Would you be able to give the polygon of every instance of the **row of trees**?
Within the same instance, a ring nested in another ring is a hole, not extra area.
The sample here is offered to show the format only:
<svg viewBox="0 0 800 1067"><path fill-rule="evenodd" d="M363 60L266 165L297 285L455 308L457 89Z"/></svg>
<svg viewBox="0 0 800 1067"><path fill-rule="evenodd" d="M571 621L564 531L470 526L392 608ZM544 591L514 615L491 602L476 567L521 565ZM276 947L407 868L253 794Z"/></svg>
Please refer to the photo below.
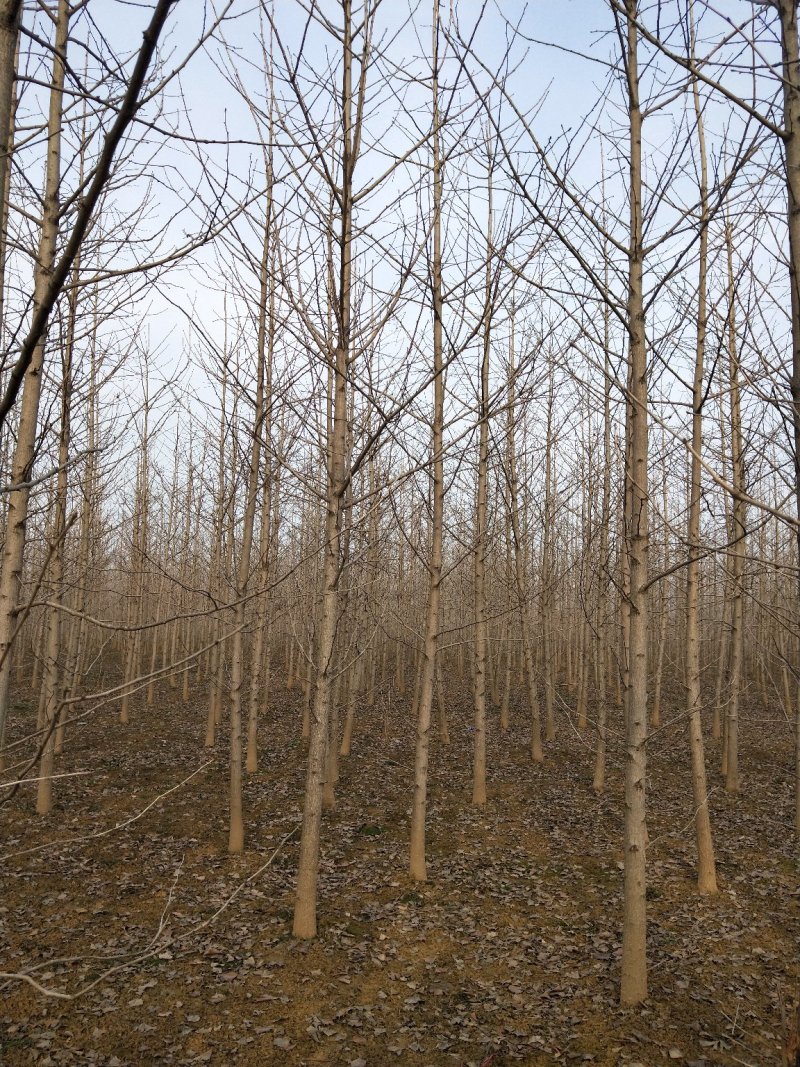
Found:
<svg viewBox="0 0 800 1067"><path fill-rule="evenodd" d="M122 724L163 686L203 705L197 724L210 747L228 723L230 852L245 848L242 782L269 744L265 697L279 676L304 692L308 764L293 933L315 936L322 810L335 802L338 757L358 743L358 708L395 694L410 701L415 732L409 874L425 879L428 758L433 729L448 742L447 677L467 678L474 697L473 804L487 803L486 731L506 728L518 696L529 717L531 759L542 762L566 715L593 735L591 777L598 793L614 766L624 769L625 873L622 1002L646 997L647 728L669 718L689 731L700 892L716 891L703 728L721 740L718 766L729 792L739 789L739 711L761 705L795 741L796 832L800 840L800 553L800 142L800 65L794 0L758 5L738 24L706 3L607 2L607 35L590 52L605 78L591 109L565 133L553 126L544 100L529 108L524 28L418 9L402 12L373 0L297 7L298 21L264 3L243 38L235 4L222 8L187 53L209 63L239 109L241 129L209 138L170 106L187 60L153 59L173 3L158 2L136 57L102 57L92 4L43 9L29 25L17 2L2 0L1 146L4 535L0 592L0 746L9 783L35 778L40 813L51 812L55 764L76 715L118 713ZM30 679L40 704L36 728L2 741L14 684ZM499 56L480 52L487 30L508 42ZM153 341L166 311L181 326Z"/></svg>

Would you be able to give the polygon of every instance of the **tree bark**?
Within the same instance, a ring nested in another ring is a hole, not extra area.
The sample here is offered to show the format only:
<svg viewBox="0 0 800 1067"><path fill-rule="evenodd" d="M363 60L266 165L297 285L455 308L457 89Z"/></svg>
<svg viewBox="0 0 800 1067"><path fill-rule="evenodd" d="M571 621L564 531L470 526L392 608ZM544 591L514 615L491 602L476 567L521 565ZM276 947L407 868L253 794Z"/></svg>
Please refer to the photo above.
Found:
<svg viewBox="0 0 800 1067"><path fill-rule="evenodd" d="M607 575L610 570L609 547L609 530L611 519L611 420L610 397L611 384L610 357L610 311L606 303L604 309L604 382L603 405L603 476L602 507L600 527L600 565L598 569L598 629L599 633L597 731L593 787L596 793L601 794L605 787L607 736L607 671L610 649L607 615L608 608ZM605 284L608 285L608 260L604 265Z"/></svg>
<svg viewBox="0 0 800 1067"><path fill-rule="evenodd" d="M22 0L0 0L0 348L3 344L5 284L5 269L7 250L11 166L14 136L15 87L16 61L22 10Z"/></svg>
<svg viewBox="0 0 800 1067"><path fill-rule="evenodd" d="M796 562L800 562L800 45L798 41L798 14L796 0L776 0L780 17L783 66L784 135L787 193L787 211L789 238L789 271L791 296L792 360L790 383L794 458L795 501L798 524L795 530ZM797 839L800 844L800 677L796 677L795 736L795 827ZM798 572L795 600L795 634L800 633L800 572ZM795 663L795 670L800 672L800 663Z"/></svg>
<svg viewBox="0 0 800 1067"><path fill-rule="evenodd" d="M507 428L509 515L513 548L514 575L520 618L524 672L526 681L531 722L530 754L533 762L543 763L542 730L537 674L532 639L528 587L525 564L525 554L520 517L515 432L516 378L513 323L507 394L508 423Z"/></svg>
<svg viewBox="0 0 800 1067"><path fill-rule="evenodd" d="M17 487L8 494L6 533L0 564L0 765L2 765L5 732L9 703L10 674L12 665L11 648L16 622L26 536L30 490L29 483L34 465L39 407L43 374L45 339L43 332L33 349L24 374L23 394L11 473L11 484ZM45 186L43 200L43 214L35 272L34 293L34 317L45 301L55 260L59 221L59 200L63 91L64 87L69 11L67 0L59 0L49 103Z"/></svg>
<svg viewBox="0 0 800 1067"><path fill-rule="evenodd" d="M643 290L642 115L640 111L636 24L638 0L626 0L627 43L626 64L630 142L630 231L627 324L629 345L628 466L629 491L628 530L630 581L629 659L625 701L626 735L624 839L625 851L621 999L622 1004L635 1004L647 998L646 919L646 794L648 549L649 542L648 477L647 355Z"/></svg>
<svg viewBox="0 0 800 1067"><path fill-rule="evenodd" d="M426 824L429 741L439 633L440 591L443 545L444 479L443 448L444 402L442 261L441 249L443 172L439 104L439 0L433 0L432 59L432 156L433 230L432 234L431 285L433 320L433 353L434 403L431 427L432 475L431 481L432 513L430 554L428 561L428 592L423 653L423 670L417 717L409 867L411 878L420 881L426 880Z"/></svg>
<svg viewBox="0 0 800 1067"><path fill-rule="evenodd" d="M349 465L346 456L348 439L347 376L351 341L353 172L357 155L354 142L352 71L352 0L343 0L342 144L341 184L338 200L340 212L338 303L336 320L337 340L334 352L328 356L333 366L333 417L328 446L325 534L316 686L311 727L293 928L295 937L310 938L317 935L317 891L322 803L334 665L333 661L339 602L341 515ZM367 11L362 29L366 42L371 14ZM362 65L362 92L365 73Z"/></svg>
<svg viewBox="0 0 800 1067"><path fill-rule="evenodd" d="M728 696L726 707L725 760L725 787L728 792L737 792L740 786L738 753L739 709L742 684L744 642L744 573L746 538L746 505L741 495L745 490L737 338L736 334L735 291L733 260L733 235L731 225L726 223L726 236L728 280L728 318L727 322L730 390L732 483L735 491L732 508L732 543L730 551L732 558L732 623L730 641Z"/></svg>
<svg viewBox="0 0 800 1067"><path fill-rule="evenodd" d="M707 321L708 204L708 176L703 117L697 81L694 77L692 84L701 172L700 189L701 208L696 349L692 396L692 442L689 509L687 529L688 559L686 585L686 694L697 855L697 883L700 892L710 894L717 892L715 862L709 808L702 725L701 662L701 647L699 617L700 555L700 525L702 494L702 472L700 460L702 445L702 411L704 396L704 364ZM694 29L693 4L689 6L691 44L694 52Z"/></svg>
<svg viewBox="0 0 800 1067"><path fill-rule="evenodd" d="M480 807L486 804L486 706L487 672L486 570L488 506L489 363L491 346L492 299L491 264L493 234L492 163L490 158L487 185L488 207L483 338L480 372L478 471L476 513L476 537L474 555L475 647L473 790L472 803Z"/></svg>

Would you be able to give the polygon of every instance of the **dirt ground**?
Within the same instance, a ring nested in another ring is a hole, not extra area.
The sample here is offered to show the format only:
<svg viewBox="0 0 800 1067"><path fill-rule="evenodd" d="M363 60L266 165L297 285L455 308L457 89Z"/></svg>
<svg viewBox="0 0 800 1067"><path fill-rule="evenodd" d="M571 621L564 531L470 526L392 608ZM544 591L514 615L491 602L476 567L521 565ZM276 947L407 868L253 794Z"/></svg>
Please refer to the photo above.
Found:
<svg viewBox="0 0 800 1067"><path fill-rule="evenodd" d="M618 1007L621 912L621 753L618 735L611 748L608 793L599 800L591 790L592 738L575 730L562 692L558 737L541 768L528 760L526 717L519 704L504 738L492 713L489 741L489 801L483 812L470 807L471 736L467 693L453 702L449 748L433 741L428 832L429 882L414 885L406 874L414 737L408 704L382 700L359 711L352 756L342 762L336 810L324 816L319 939L300 943L290 935L305 761L298 694L278 688L261 728L262 768L245 783L246 852L235 859L227 855L226 752L203 750L205 697L198 691L185 706L165 685L152 708L136 702L129 727L120 727L111 709L72 729L58 772L87 772L57 781L53 816L36 817L30 785L0 810L0 971L26 973L52 991L80 995L68 1000L44 995L24 981L0 979L0 1061L3 1065L300 1064L375 1065L639 1064L780 1065L782 1000L791 1005L800 990L800 881L792 832L791 738L778 714L752 710L742 724L742 793L729 797L717 776L718 745L709 743L711 798L721 892L711 900L694 892L692 812L686 748L680 719L650 740L649 909L650 999L638 1009ZM208 765L129 824L115 829L210 760ZM30 724L31 704L20 703L14 714L17 733Z"/></svg>

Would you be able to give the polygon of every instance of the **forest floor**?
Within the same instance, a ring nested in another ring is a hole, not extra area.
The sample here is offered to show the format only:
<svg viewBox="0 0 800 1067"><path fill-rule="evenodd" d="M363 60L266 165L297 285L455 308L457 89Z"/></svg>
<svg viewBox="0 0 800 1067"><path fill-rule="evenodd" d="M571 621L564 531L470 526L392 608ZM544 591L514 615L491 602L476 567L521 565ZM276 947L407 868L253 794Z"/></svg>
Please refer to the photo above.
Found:
<svg viewBox="0 0 800 1067"><path fill-rule="evenodd" d="M342 762L336 810L324 815L318 940L303 943L290 936L306 748L299 734L300 696L280 688L261 729L262 769L245 783L246 851L240 858L227 856L226 746L210 754L203 748L205 697L198 693L185 705L166 686L153 708L135 703L129 727L117 726L110 711L72 729L58 772L89 772L58 780L53 815L37 818L29 785L0 811L0 971L28 973L48 989L80 995L68 1000L45 996L21 980L0 980L0 1063L4 1065L378 1065L639 1064L778 1066L781 1060L781 999L791 1005L800 990L800 880L793 854L790 731L761 712L744 716L741 747L742 792L730 797L718 783L718 744L708 744L720 893L709 900L694 889L692 812L687 753L680 719L650 740L649 913L650 998L635 1010L618 1007L622 880L622 767L619 740L612 747L607 795L599 799L592 792L592 737L578 735L562 699L557 736L542 767L529 762L526 716L517 708L509 733L501 738L493 711L489 739L489 800L484 811L471 807L471 739L468 696L453 701L450 746L432 742L427 883L413 884L406 873L414 737L407 704L387 709L382 700L360 712L351 756ZM209 764L123 829L115 829L210 760ZM17 733L30 726L31 707L21 703L14 714Z"/></svg>

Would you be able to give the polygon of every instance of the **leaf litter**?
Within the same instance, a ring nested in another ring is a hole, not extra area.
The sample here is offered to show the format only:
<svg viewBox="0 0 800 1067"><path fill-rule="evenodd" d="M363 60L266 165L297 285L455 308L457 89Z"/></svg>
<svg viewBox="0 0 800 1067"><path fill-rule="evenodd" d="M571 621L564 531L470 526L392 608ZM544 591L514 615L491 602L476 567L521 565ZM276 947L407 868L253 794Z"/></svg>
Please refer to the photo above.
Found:
<svg viewBox="0 0 800 1067"><path fill-rule="evenodd" d="M733 797L714 787L710 798L721 889L714 899L694 890L688 750L680 727L659 732L650 742L649 1000L633 1010L618 1007L621 912L621 752L610 752L608 792L598 799L591 790L591 735L581 737L564 721L542 767L529 763L525 711L517 706L508 735L501 737L495 711L489 726L489 800L483 811L470 806L471 733L468 693L452 702L450 746L432 742L428 820L428 882L414 884L406 874L414 738L406 709L394 707L389 741L383 737L384 708L360 707L351 757L341 760L336 809L324 815L319 895L319 938L303 943L290 935L305 765L298 697L278 689L261 725L261 769L245 779L246 851L240 858L227 855L227 769L224 739L211 765L118 831L87 839L131 818L210 758L202 744L205 703L201 696L183 705L168 690L159 708L137 706L127 729L97 719L71 737L59 769L94 772L58 781L56 809L45 821L35 815L23 790L1 813L3 862L0 868L0 971L27 973L46 988L70 993L97 982L77 1000L53 1000L20 980L0 984L0 1061L3 1065L304 1064L500 1067L511 1064L778 1065L781 1061L781 1004L800 988L800 884L791 835L791 751L742 716L742 793ZM709 742L710 781L715 782L716 745Z"/></svg>

